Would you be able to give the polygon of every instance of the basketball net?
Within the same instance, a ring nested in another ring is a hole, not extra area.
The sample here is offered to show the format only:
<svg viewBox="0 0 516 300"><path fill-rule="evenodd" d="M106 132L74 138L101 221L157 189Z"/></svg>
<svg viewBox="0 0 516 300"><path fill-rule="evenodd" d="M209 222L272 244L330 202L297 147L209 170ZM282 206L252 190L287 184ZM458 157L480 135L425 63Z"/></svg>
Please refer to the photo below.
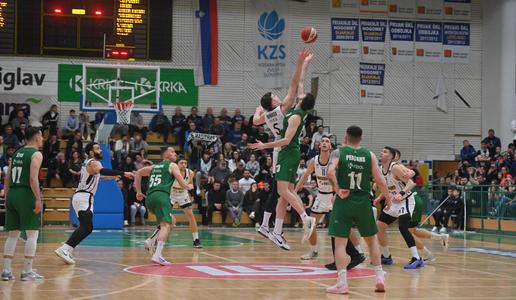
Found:
<svg viewBox="0 0 516 300"><path fill-rule="evenodd" d="M129 101L121 102L114 102L113 104L116 112L117 118L117 123L122 124L129 124L130 122L130 117L132 110L134 106L134 102L131 100L127 100Z"/></svg>

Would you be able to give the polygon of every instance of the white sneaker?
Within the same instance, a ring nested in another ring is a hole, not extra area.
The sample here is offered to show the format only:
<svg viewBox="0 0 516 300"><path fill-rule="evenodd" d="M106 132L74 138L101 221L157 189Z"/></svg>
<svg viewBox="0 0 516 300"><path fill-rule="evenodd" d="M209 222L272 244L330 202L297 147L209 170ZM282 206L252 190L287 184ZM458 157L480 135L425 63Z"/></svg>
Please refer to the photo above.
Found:
<svg viewBox="0 0 516 300"><path fill-rule="evenodd" d="M254 211L250 213L249 216L250 219L254 219L255 217L255 212Z"/></svg>
<svg viewBox="0 0 516 300"><path fill-rule="evenodd" d="M438 227L436 226L434 226L432 230L432 232L437 233L439 232Z"/></svg>
<svg viewBox="0 0 516 300"><path fill-rule="evenodd" d="M269 238L270 232L268 227L260 226L258 230L257 231L259 234L266 238Z"/></svg>
<svg viewBox="0 0 516 300"><path fill-rule="evenodd" d="M156 257L153 256L152 259L153 262L158 264L162 266L168 266L172 265L172 263L167 261L167 260L160 256Z"/></svg>
<svg viewBox="0 0 516 300"><path fill-rule="evenodd" d="M124 226L129 226L129 224L128 220L124 220Z"/></svg>
<svg viewBox="0 0 516 300"><path fill-rule="evenodd" d="M441 239L444 252L445 251L447 251L449 242L449 234L441 234Z"/></svg>
<svg viewBox="0 0 516 300"><path fill-rule="evenodd" d="M44 276L42 276L37 273L33 271L30 272L23 273L22 272L20 277L21 281L39 281L44 280Z"/></svg>
<svg viewBox="0 0 516 300"><path fill-rule="evenodd" d="M436 257L432 254L434 253L430 253L429 255L424 258L423 259L425 264L427 264L432 263L436 261Z"/></svg>
<svg viewBox="0 0 516 300"><path fill-rule="evenodd" d="M314 259L318 257L318 252L316 251L311 251L306 254L300 257L302 261L303 260L310 260Z"/></svg>
<svg viewBox="0 0 516 300"><path fill-rule="evenodd" d="M447 232L447 228L446 227L442 227L439 231L439 233L444 234L448 233Z"/></svg>
<svg viewBox="0 0 516 300"><path fill-rule="evenodd" d="M303 224L303 229L304 231L301 243L305 243L309 238L312 234L316 226L316 219L313 217L307 217L306 222L304 219Z"/></svg>
<svg viewBox="0 0 516 300"><path fill-rule="evenodd" d="M282 249L289 251L290 249L290 247L285 240L282 235L279 235L273 232L270 232L269 236L268 236L270 240L276 244L276 245Z"/></svg>
<svg viewBox="0 0 516 300"><path fill-rule="evenodd" d="M72 256L70 252L66 249L62 247L60 247L54 251L55 254L60 257L64 260L66 264L75 264L75 261Z"/></svg>

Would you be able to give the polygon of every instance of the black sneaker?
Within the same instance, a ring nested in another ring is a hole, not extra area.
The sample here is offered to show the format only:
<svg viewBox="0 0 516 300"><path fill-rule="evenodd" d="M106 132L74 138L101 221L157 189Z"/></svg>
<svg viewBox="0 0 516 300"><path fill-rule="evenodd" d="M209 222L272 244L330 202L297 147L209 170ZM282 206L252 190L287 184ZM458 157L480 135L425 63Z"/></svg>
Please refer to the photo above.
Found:
<svg viewBox="0 0 516 300"><path fill-rule="evenodd" d="M199 239L195 239L193 242L193 247L196 248L203 248L203 246L201 244Z"/></svg>
<svg viewBox="0 0 516 300"><path fill-rule="evenodd" d="M352 257L350 262L345 269L350 270L354 268L366 260L366 257L362 254L361 254L358 256Z"/></svg>
<svg viewBox="0 0 516 300"><path fill-rule="evenodd" d="M334 262L327 264L325 266L326 269L334 271L337 270L336 263Z"/></svg>

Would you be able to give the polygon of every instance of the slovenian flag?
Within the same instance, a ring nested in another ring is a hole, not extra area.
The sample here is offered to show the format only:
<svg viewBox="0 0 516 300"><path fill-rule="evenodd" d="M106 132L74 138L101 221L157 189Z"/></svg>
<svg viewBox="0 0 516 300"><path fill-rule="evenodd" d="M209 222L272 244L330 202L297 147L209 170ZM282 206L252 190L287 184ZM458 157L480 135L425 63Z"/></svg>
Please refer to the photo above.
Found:
<svg viewBox="0 0 516 300"><path fill-rule="evenodd" d="M197 47L198 62L196 70L196 85L216 85L218 80L218 32L217 9L217 0L199 0L199 6L197 11L196 9L196 17L199 22L199 30L197 36Z"/></svg>

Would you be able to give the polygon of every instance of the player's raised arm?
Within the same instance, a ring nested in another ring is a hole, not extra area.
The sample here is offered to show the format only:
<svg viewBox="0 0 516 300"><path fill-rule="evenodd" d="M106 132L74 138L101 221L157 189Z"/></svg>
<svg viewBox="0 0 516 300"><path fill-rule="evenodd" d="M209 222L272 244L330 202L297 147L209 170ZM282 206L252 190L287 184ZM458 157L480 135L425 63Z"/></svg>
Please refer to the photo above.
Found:
<svg viewBox="0 0 516 300"><path fill-rule="evenodd" d="M253 125L257 126L261 125L265 123L265 112L262 106L260 105L256 108L255 113L253 116Z"/></svg>
<svg viewBox="0 0 516 300"><path fill-rule="evenodd" d="M101 163L95 160L91 160L86 167L87 172L91 175L95 175L100 174L101 176L112 177L116 177L120 176L121 177L125 177L129 179L133 179L134 175L130 172L125 172L113 169L105 168L102 167Z"/></svg>
<svg viewBox="0 0 516 300"><path fill-rule="evenodd" d="M181 173L178 166L174 163L170 163L169 170L170 174L172 174L178 182L182 188L186 189L184 190L189 190L193 189L193 186L186 181L181 174Z"/></svg>
<svg viewBox="0 0 516 300"><path fill-rule="evenodd" d="M299 192L308 178L315 170L315 166L314 159L309 160L309 164L306 170L301 177L296 185L295 190L296 193Z"/></svg>
<svg viewBox="0 0 516 300"><path fill-rule="evenodd" d="M288 119L288 126L284 137L278 140L271 142L265 143L259 142L249 145L249 148L256 150L261 150L270 148L281 147L288 145L294 137L297 130L302 121L301 116L299 115L294 115Z"/></svg>
<svg viewBox="0 0 516 300"><path fill-rule="evenodd" d="M371 161L372 175L378 188L380 189L382 195L380 196L385 198L386 209L390 206L391 201L391 197L385 180L381 173L381 172L378 166L378 161L374 153L372 151L371 154Z"/></svg>
<svg viewBox="0 0 516 300"><path fill-rule="evenodd" d="M304 86L304 82L306 78L308 66L312 60L313 58L313 53L310 53L305 59L303 65L297 90L297 98L301 98L305 96Z"/></svg>
<svg viewBox="0 0 516 300"><path fill-rule="evenodd" d="M41 212L42 206L40 191L39 178L39 172L43 159L41 152L37 151L32 155L30 167L30 186L35 198L35 204L34 213L38 214Z"/></svg>
<svg viewBox="0 0 516 300"><path fill-rule="evenodd" d="M305 58L309 56L313 52L309 49L298 50L298 57L297 57L295 70L291 80L290 86L288 92L281 105L281 109L284 114L288 112L288 110L292 107L295 98L297 94L297 91Z"/></svg>

